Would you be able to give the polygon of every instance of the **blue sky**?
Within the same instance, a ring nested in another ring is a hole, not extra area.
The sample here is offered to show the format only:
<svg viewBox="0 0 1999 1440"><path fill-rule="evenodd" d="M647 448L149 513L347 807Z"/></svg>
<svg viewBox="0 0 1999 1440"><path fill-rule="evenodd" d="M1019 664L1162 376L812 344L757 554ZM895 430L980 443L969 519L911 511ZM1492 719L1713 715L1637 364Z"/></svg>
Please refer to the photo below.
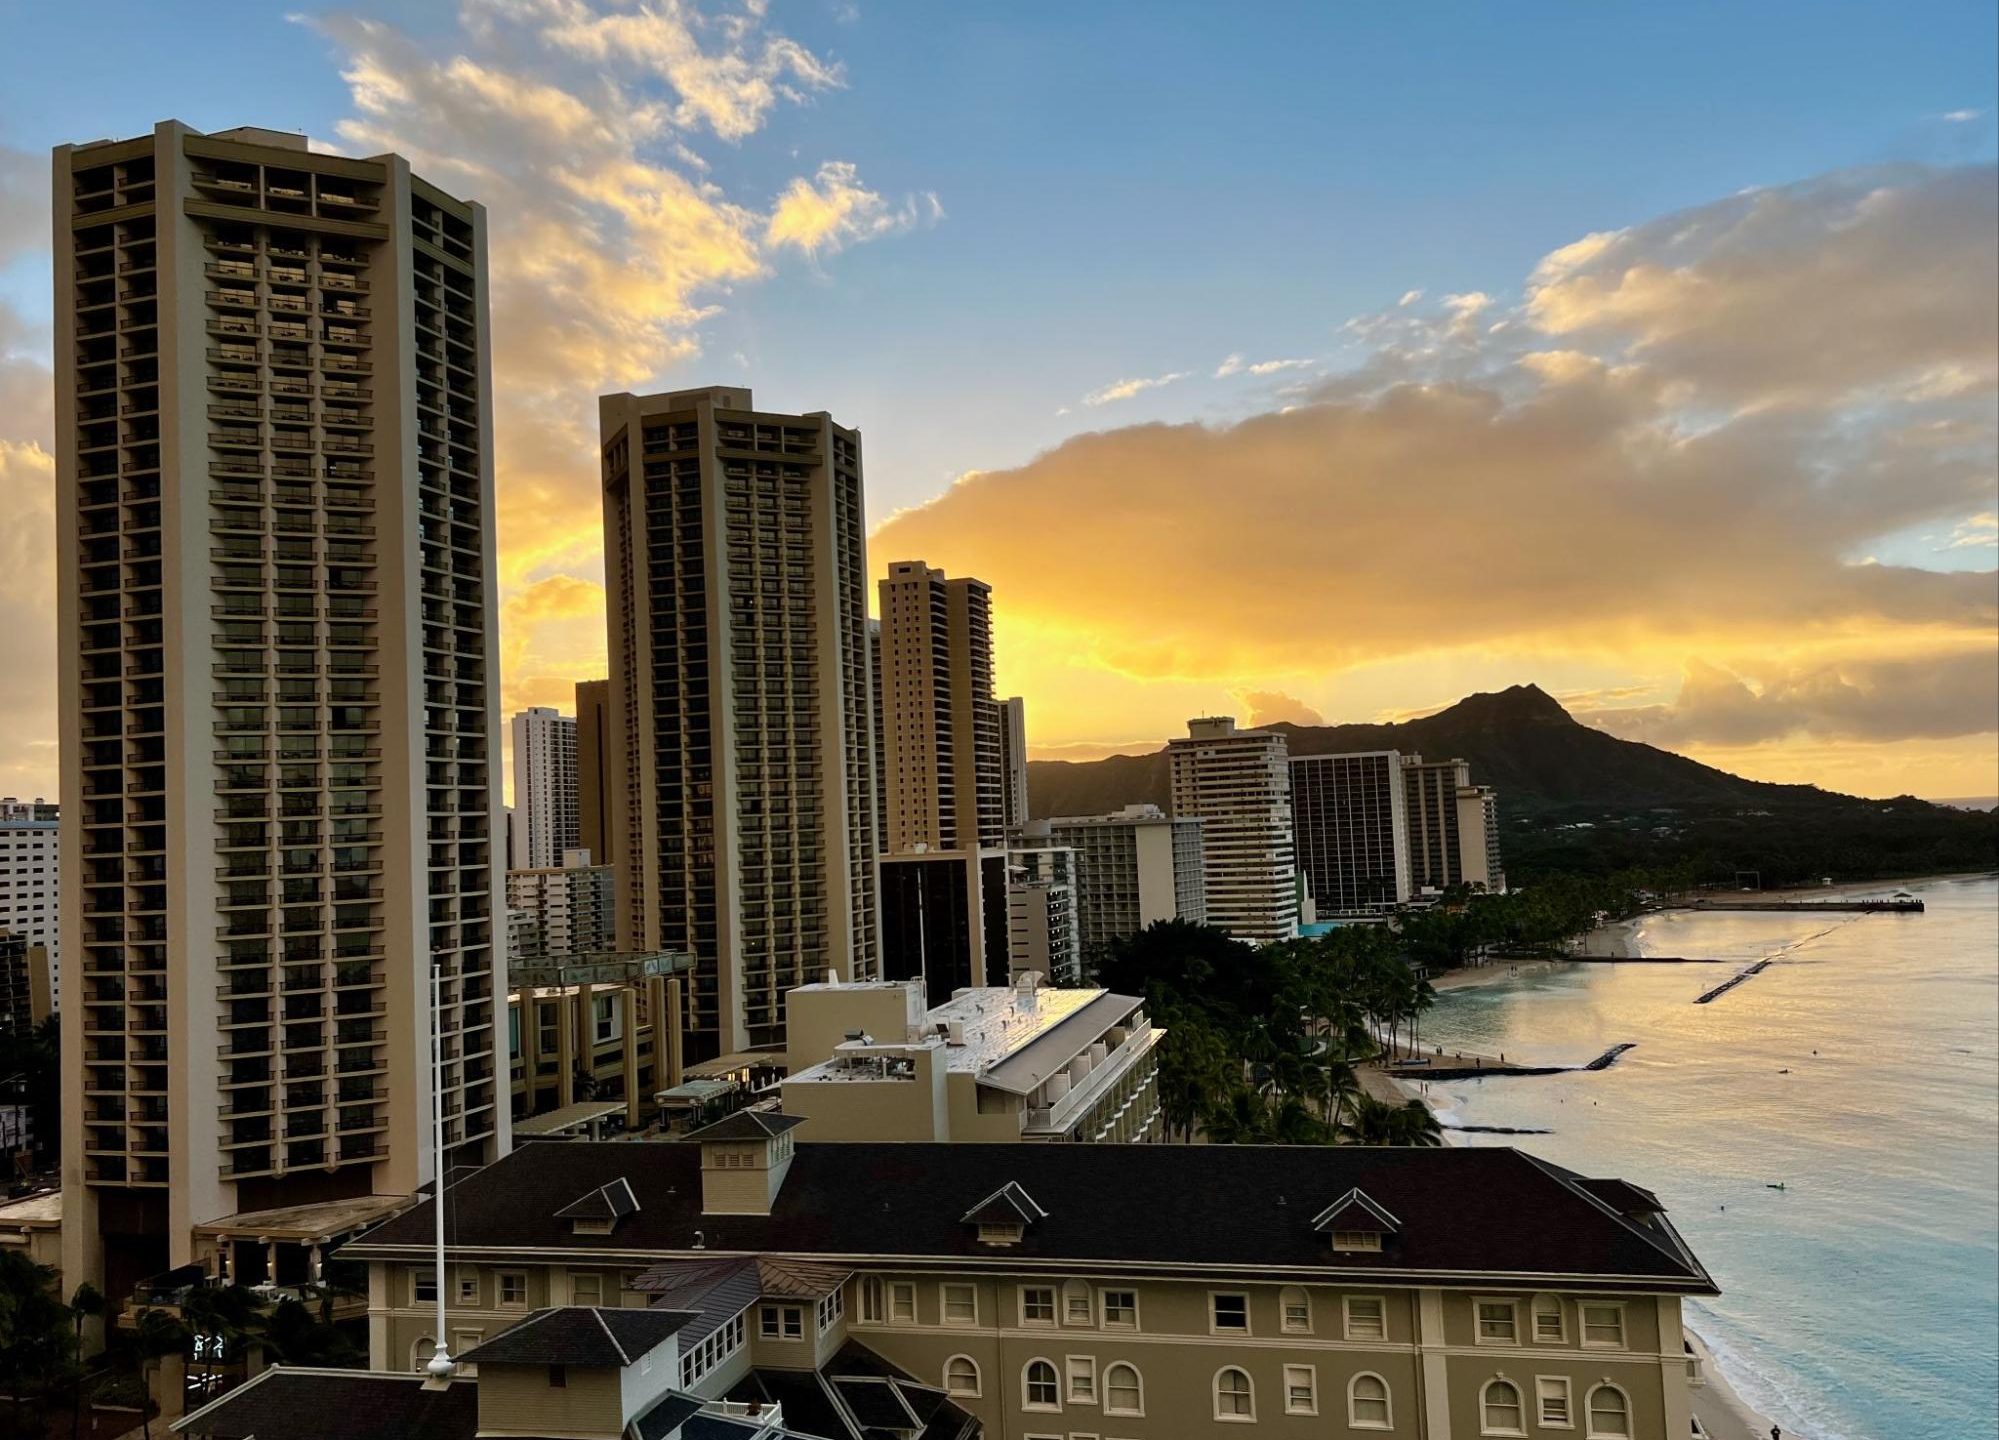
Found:
<svg viewBox="0 0 1999 1440"><path fill-rule="evenodd" d="M38 158L55 142L137 133L172 115L203 129L262 123L357 149L355 118L404 149L499 166L504 184L440 177L501 209L610 221L613 277L598 298L638 293L651 248L673 251L670 279L654 274L640 339L567 376L542 372L502 390L502 500L588 482L587 399L600 387L751 382L766 405L828 411L865 431L873 519L930 503L967 472L1015 471L1077 436L1157 421L1223 427L1326 399L1326 386L1390 361L1519 400L1524 350L1453 350L1443 296L1481 297L1468 316L1488 336L1530 324L1536 265L1585 237L1711 213L1737 193L1898 166L1936 175L1990 169L1995 151L1999 14L1988 4L1358 5L931 4L806 0L652 7L709 54L769 61L773 37L811 59L760 101L728 71L734 118L637 124L639 105L686 98L685 81L600 38L589 57L558 29L634 14L640 0L508 0L508 4L359 4L341 12L252 3L0 3L0 146ZM1174 715L1267 699L1347 718L1435 704L1473 687L1533 677L1608 708L1614 693L1669 711L1716 664L1758 701L1819 686L1813 666L1858 664L1864 615L1776 652L1700 615L1649 628L1643 642L1444 636L1395 648L1189 659L1225 647L1189 631L1149 649L1031 616L1038 576L994 574L1021 624L1002 650L1003 680L1046 695L1044 745L1109 746L1155 734ZM552 172L472 153L486 136L412 102L367 115L347 73L365 56L407 79L466 55L509 86L548 83L579 99L662 184L687 177L737 248L687 240L668 222L626 230L631 211L550 202ZM1773 732L1661 730L1659 739L1768 774L1849 766L1855 788L1896 786L1918 772L1955 789L1987 763L1994 742L1928 718L1908 736L1813 711ZM510 698L544 701L593 665L601 643L587 533L545 542L539 513L521 507L538 536L508 554ZM1879 523L1821 536L1831 561L1987 572L1986 499L1960 468L1949 484L1883 484ZM47 318L46 254L33 244L0 254L0 300L31 328ZM1857 420L1852 391L1816 412L1811 464L1854 465ZM925 558L953 569L1006 564L923 514L883 542L950 546ZM1988 453L1990 388L1976 375L1951 393L1973 420L1972 468ZM1659 337L1581 329L1561 342L1627 362ZM1131 554L1142 475L1101 537L1105 554ZM1204 576L1195 556L1188 584L1220 583L1264 552L1253 537ZM799 184L804 243L762 229ZM1349 323L1370 315L1429 326L1422 334ZM1092 406L1084 398L1135 380L1162 382ZM1960 349L1907 361L1936 373L1963 359ZM1839 679L1860 692L1887 682L1850 668ZM1731 393L1714 415L1766 413ZM1127 632L1163 623L1153 610L1119 622Z"/></svg>

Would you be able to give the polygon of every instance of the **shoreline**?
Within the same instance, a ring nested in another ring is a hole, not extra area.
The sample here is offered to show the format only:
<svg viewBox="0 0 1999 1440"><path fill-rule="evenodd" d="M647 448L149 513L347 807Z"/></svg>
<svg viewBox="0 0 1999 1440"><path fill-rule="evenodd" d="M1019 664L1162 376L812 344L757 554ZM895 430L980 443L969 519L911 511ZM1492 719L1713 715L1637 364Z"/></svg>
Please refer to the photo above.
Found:
<svg viewBox="0 0 1999 1440"><path fill-rule="evenodd" d="M1752 1407L1732 1384L1716 1358L1711 1345L1692 1326L1683 1323L1684 1335L1701 1361L1706 1385L1690 1391L1693 1413L1711 1440L1767 1440L1773 1427L1771 1419Z"/></svg>

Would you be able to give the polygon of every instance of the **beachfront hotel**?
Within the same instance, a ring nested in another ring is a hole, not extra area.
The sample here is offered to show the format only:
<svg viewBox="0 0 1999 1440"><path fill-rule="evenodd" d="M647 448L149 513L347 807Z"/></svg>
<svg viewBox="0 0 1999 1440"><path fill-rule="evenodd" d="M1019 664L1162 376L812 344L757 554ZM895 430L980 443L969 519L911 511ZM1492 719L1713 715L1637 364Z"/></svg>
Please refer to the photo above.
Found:
<svg viewBox="0 0 1999 1440"><path fill-rule="evenodd" d="M1406 791L1405 803L1409 832L1407 849L1414 891L1433 894L1461 885L1497 892L1506 888L1500 852L1496 794L1492 789L1472 784L1469 763L1463 760L1425 761L1421 755L1403 755L1402 762Z"/></svg>
<svg viewBox="0 0 1999 1440"><path fill-rule="evenodd" d="M847 979L873 976L878 963L873 747L870 719L861 436L824 415L757 411L747 389L721 387L645 396L600 397L609 637L609 837L616 878L619 951L692 953L684 1025L690 1061L784 1043L783 992L832 971Z"/></svg>
<svg viewBox="0 0 1999 1440"><path fill-rule="evenodd" d="M1157 806L1139 803L1106 815L1056 817L1047 822L1049 840L1075 851L1079 942L1087 954L1161 920L1181 919L1194 923L1206 923L1204 821L1194 816L1166 816Z"/></svg>
<svg viewBox="0 0 1999 1440"><path fill-rule="evenodd" d="M1172 816L1201 819L1206 922L1252 944L1282 940L1296 936L1299 916L1287 743L1282 733L1237 729L1232 716L1190 719L1188 736L1168 741Z"/></svg>
<svg viewBox="0 0 1999 1440"><path fill-rule="evenodd" d="M919 982L829 983L802 987L788 996L791 1030L781 1102L785 1115L811 1120L813 1136L823 1141L1019 1142L1024 1141L1152 1142L1162 1138L1156 1051L1166 1032L1149 1024L1140 999L1093 988L1045 988L1029 973L1011 986L968 988L941 1005L928 1005Z"/></svg>
<svg viewBox="0 0 1999 1440"><path fill-rule="evenodd" d="M505 995L504 959L494 925L499 883L494 524L484 211L418 178L399 155L349 158L311 151L304 136L243 128L208 135L171 120L136 138L57 147L53 155L63 897L63 1278L122 1299L140 1279L203 1258L237 1281L316 1279L325 1241L395 1207L433 1176L433 994L442 1011L444 1146L450 1163L478 1164L506 1151L508 1111L496 1079L496 1006Z"/></svg>
<svg viewBox="0 0 1999 1440"><path fill-rule="evenodd" d="M1680 1440L1692 1432L1682 1301L1717 1292L1652 1195L1622 1181L1590 1179L1513 1150L1258 1146L831 1144L812 1142L813 1121L751 1110L674 1144L554 1143L529 1146L450 1187L445 1304L452 1347L488 1382L488 1363L518 1353L505 1340L572 1306L601 1307L621 1324L680 1316L676 1347L655 1363L690 1414L758 1406L767 1425L819 1436L932 1435L1179 1437L1228 1427L1295 1440L1350 1433L1437 1440L1483 1435ZM420 1369L432 1354L437 1324L432 1215L427 1202L346 1248L369 1267L370 1364L378 1374L352 1383L414 1386L387 1373ZM908 1385L961 1411L977 1429L906 1412L885 1392ZM524 1404L512 1433L614 1436L617 1429L564 1427ZM549 1374L556 1353L532 1354L537 1401L579 1378Z"/></svg>
<svg viewBox="0 0 1999 1440"><path fill-rule="evenodd" d="M1411 787L1405 780L1402 755L1390 750L1290 757L1290 785L1299 872L1320 917L1384 911L1405 904L1413 897L1408 800Z"/></svg>

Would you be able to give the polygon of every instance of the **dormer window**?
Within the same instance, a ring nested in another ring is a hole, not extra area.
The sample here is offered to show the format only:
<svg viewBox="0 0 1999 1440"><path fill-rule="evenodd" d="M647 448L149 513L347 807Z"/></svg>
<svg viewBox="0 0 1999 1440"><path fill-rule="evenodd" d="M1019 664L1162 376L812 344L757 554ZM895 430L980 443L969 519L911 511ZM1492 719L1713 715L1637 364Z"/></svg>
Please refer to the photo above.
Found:
<svg viewBox="0 0 1999 1440"><path fill-rule="evenodd" d="M1029 1227L1046 1217L1046 1213L1017 1182L1009 1182L976 1205L961 1217L961 1223L973 1226L981 1243L996 1246L1021 1244Z"/></svg>
<svg viewBox="0 0 1999 1440"><path fill-rule="evenodd" d="M612 1234L622 1220L638 1211L639 1206L631 1187L622 1176L577 1199L557 1213L557 1218L570 1220L573 1234L581 1236L600 1236Z"/></svg>
<svg viewBox="0 0 1999 1440"><path fill-rule="evenodd" d="M1399 1232L1399 1220L1357 1186L1322 1210L1313 1220L1313 1228L1328 1235L1331 1249L1336 1253L1380 1253L1385 1247L1386 1238Z"/></svg>

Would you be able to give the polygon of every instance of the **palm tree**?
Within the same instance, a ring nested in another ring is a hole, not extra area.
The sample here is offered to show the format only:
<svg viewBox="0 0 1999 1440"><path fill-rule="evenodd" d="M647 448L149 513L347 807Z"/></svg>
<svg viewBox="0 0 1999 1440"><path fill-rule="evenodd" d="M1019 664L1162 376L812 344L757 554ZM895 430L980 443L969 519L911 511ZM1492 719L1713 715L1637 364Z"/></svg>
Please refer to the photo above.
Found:
<svg viewBox="0 0 1999 1440"><path fill-rule="evenodd" d="M1342 1134L1347 1143L1365 1146L1398 1146L1434 1147L1443 1144L1441 1128L1430 1110L1420 1102L1412 1100L1398 1107L1363 1095L1357 1101Z"/></svg>

